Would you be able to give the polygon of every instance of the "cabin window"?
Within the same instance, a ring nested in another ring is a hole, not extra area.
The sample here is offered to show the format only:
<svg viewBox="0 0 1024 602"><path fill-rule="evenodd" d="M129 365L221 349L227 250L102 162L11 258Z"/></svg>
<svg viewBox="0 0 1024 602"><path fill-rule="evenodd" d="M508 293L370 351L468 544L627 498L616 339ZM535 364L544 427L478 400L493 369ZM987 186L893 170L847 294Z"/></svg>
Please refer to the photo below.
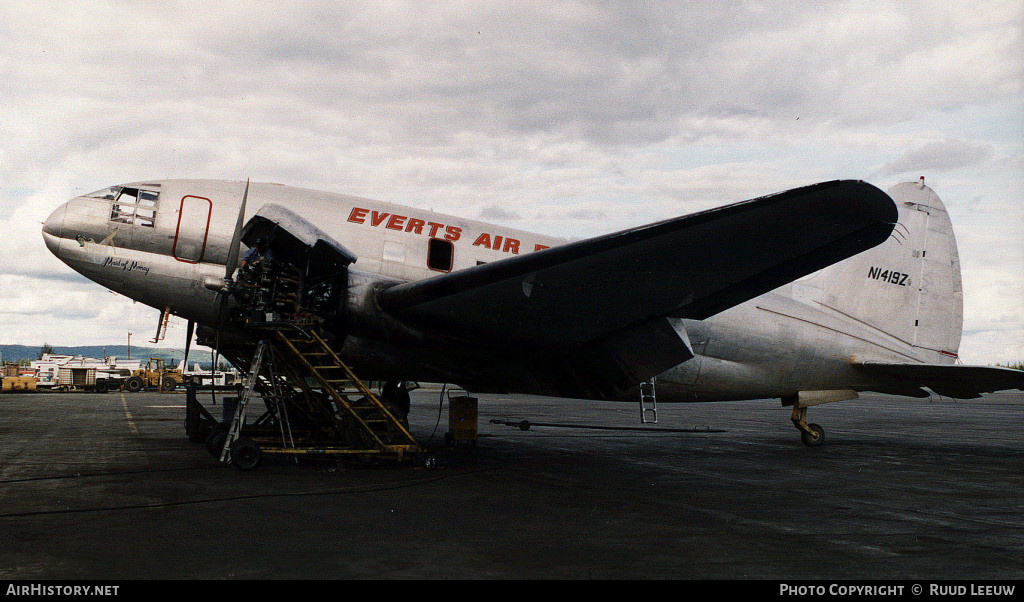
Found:
<svg viewBox="0 0 1024 602"><path fill-rule="evenodd" d="M428 241L428 267L432 270L444 272L450 272L453 266L454 245L451 241L435 238Z"/></svg>
<svg viewBox="0 0 1024 602"><path fill-rule="evenodd" d="M124 187L120 189L112 205L110 220L115 222L153 227L159 193L135 188Z"/></svg>

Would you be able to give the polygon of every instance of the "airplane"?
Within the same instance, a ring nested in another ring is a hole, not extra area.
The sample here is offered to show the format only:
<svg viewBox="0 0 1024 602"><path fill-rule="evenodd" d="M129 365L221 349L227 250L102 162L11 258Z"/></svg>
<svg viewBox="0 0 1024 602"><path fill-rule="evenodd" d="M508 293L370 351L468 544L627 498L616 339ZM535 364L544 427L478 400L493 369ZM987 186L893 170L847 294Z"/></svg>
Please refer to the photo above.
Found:
<svg viewBox="0 0 1024 602"><path fill-rule="evenodd" d="M276 263L290 266L305 305L336 338L340 355L362 378L394 384L408 381L454 383L470 391L520 393L582 399L636 401L656 389L659 402L781 399L806 446L822 444L825 429L806 420L809 406L852 399L867 391L922 398L933 394L967 399L998 390L1024 389L1024 371L958 364L963 298L959 260L952 224L941 200L922 179L883 190L860 180L842 180L819 183L576 242L387 202L268 183L210 180L155 180L116 185L69 200L52 213L41 228L46 245L59 259L93 281L137 301L198 324L211 345L218 345L225 315L245 278L238 257L258 260L268 247Z"/></svg>

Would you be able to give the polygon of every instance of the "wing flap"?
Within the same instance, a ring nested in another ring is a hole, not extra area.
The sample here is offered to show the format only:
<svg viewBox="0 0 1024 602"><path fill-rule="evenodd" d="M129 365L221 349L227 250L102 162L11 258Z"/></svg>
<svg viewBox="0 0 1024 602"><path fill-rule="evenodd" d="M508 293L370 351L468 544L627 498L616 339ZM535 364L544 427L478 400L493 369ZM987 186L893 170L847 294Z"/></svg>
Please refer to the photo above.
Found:
<svg viewBox="0 0 1024 602"><path fill-rule="evenodd" d="M398 317L424 326L475 339L494 337L510 342L558 346L580 344L666 316L702 319L886 241L897 218L896 207L888 195L873 186L859 181L837 181L817 184L463 270L427 280L395 286L380 293L381 306Z"/></svg>
<svg viewBox="0 0 1024 602"><path fill-rule="evenodd" d="M927 387L941 395L961 399L978 398L981 394L1005 390L1024 390L1024 371L998 367L960 365L863 362L854 365L859 369L870 375L895 381L897 385L922 386Z"/></svg>

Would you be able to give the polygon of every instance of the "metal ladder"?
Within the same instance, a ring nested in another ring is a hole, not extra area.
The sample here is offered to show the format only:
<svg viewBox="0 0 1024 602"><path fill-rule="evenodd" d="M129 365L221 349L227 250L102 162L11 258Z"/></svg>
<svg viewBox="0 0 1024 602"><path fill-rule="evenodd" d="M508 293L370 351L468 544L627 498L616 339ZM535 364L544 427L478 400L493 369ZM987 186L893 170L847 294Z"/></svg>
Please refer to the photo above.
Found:
<svg viewBox="0 0 1024 602"><path fill-rule="evenodd" d="M290 386L286 379L275 370L275 348L268 344L267 351L269 355L267 363L268 373L264 383L265 390L269 390L269 395L264 394L264 400L267 405L268 413L275 417L279 430L283 447L292 448L296 447L294 434L291 425L284 393L284 388Z"/></svg>
<svg viewBox="0 0 1024 602"><path fill-rule="evenodd" d="M652 377L651 380L640 383L640 401L641 423L658 423L655 384L656 379Z"/></svg>
<svg viewBox="0 0 1024 602"><path fill-rule="evenodd" d="M313 377L338 408L339 413L348 418L355 425L365 444L378 451L401 454L422 452L422 450L407 428L341 360L328 343L314 330L307 331L305 336L297 333L290 336L277 329L276 335L283 348L289 351L305 370L308 375Z"/></svg>
<svg viewBox="0 0 1024 602"><path fill-rule="evenodd" d="M233 416L231 424L220 455L220 461L225 463L230 460L230 447L238 438L244 423L246 410L256 384L263 361L269 345L266 340L261 340L257 346L243 389Z"/></svg>

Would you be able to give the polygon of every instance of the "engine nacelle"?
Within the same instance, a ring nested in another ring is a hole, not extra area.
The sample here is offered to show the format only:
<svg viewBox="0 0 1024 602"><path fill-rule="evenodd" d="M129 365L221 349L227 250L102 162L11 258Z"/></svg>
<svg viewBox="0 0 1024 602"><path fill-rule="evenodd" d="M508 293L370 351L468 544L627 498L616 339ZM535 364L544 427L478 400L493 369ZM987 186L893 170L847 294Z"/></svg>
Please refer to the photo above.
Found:
<svg viewBox="0 0 1024 602"><path fill-rule="evenodd" d="M405 281L360 271L349 267L347 291L341 311L342 317L342 327L346 334L362 337L391 341L402 340L413 342L426 340L426 334L399 321L382 309L377 301L377 297L380 291Z"/></svg>

